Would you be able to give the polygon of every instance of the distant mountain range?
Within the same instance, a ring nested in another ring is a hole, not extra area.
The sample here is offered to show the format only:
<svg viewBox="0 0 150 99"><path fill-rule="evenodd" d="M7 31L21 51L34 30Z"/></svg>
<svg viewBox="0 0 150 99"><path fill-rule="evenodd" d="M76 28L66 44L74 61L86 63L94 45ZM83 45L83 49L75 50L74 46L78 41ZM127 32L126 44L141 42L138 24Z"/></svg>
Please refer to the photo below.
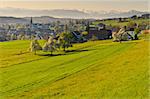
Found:
<svg viewBox="0 0 150 99"><path fill-rule="evenodd" d="M88 11L72 10L59 9L49 10L34 10L28 9L12 8L0 8L0 16L9 16L26 17L31 17L31 16L35 17L44 16L48 16L60 18L74 18L78 19L83 18L94 18L98 19L120 17L129 17L133 15L139 15L148 13L148 12L132 10L127 12L123 12L112 10L108 12L106 11L98 11L100 12L92 11Z"/></svg>
<svg viewBox="0 0 150 99"><path fill-rule="evenodd" d="M59 21L64 22L71 18L74 19L102 19L111 18L126 17L130 17L134 15L139 15L146 14L149 12L144 12L133 10L126 12L121 12L113 10L109 11L110 12L102 11L96 12L92 11L88 11L70 10L59 9L51 10L32 10L26 9L8 8L0 8L0 24L7 23L11 24L12 23L22 23L26 24L31 22L30 21L31 17L33 17L33 21L36 23L47 23ZM16 18L16 16L18 17L20 18Z"/></svg>
<svg viewBox="0 0 150 99"><path fill-rule="evenodd" d="M3 16L1 17L0 15L0 24L30 24L31 17L24 17L20 18L12 17L7 17ZM40 17L32 17L33 23L49 23L53 22L60 21L63 23L65 23L67 21L68 23L68 19L71 19L69 18L57 18L46 16L42 16Z"/></svg>

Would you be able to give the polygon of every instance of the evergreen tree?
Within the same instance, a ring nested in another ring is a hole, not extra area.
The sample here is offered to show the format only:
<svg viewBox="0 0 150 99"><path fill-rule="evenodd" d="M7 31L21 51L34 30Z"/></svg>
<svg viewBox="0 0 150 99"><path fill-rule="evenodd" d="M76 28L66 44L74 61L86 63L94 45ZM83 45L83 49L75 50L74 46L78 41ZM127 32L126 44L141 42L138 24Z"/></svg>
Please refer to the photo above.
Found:
<svg viewBox="0 0 150 99"><path fill-rule="evenodd" d="M139 28L135 28L134 31L135 32L134 39L137 40L138 40L138 34L140 33L140 29Z"/></svg>
<svg viewBox="0 0 150 99"><path fill-rule="evenodd" d="M60 46L64 49L62 50L66 51L66 48L71 47L72 47L71 40L72 40L72 36L71 33L61 33L61 34L58 40L59 40Z"/></svg>

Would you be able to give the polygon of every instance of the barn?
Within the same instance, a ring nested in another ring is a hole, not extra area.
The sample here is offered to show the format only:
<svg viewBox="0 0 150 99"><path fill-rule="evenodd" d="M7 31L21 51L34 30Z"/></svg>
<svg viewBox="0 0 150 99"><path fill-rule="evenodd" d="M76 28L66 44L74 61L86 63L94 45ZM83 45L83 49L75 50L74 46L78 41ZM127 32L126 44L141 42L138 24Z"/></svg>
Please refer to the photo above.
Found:
<svg viewBox="0 0 150 99"><path fill-rule="evenodd" d="M101 23L95 26L93 25L90 25L89 29L88 38L90 39L94 36L99 40L109 39L112 38L112 31L105 28L105 24Z"/></svg>

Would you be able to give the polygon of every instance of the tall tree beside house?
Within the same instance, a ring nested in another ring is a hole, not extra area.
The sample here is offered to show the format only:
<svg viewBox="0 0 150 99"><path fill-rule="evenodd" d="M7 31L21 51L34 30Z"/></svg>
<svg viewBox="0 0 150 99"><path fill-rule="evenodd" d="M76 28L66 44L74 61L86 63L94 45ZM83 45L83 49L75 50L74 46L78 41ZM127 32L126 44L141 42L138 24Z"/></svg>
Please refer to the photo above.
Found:
<svg viewBox="0 0 150 99"><path fill-rule="evenodd" d="M51 52L51 55L53 55L53 53L56 49L56 44L53 38L54 37L50 37L46 43L45 43L43 47L43 51L47 51Z"/></svg>
<svg viewBox="0 0 150 99"><path fill-rule="evenodd" d="M60 28L59 24L60 26L60 21L57 21L55 24L54 30L57 34L58 33L60 32Z"/></svg>
<svg viewBox="0 0 150 99"><path fill-rule="evenodd" d="M69 31L68 25L66 24L65 23L64 29L64 33L68 33Z"/></svg>
<svg viewBox="0 0 150 99"><path fill-rule="evenodd" d="M59 37L57 41L56 39L55 41L56 46L55 44L56 48L60 50L61 46L61 41Z"/></svg>
<svg viewBox="0 0 150 99"><path fill-rule="evenodd" d="M139 28L135 28L134 31L135 34L134 37L135 40L138 40L138 34L140 33L140 29Z"/></svg>
<svg viewBox="0 0 150 99"><path fill-rule="evenodd" d="M67 32L68 33L61 33L59 39L58 39L61 47L63 48L63 51L66 51L66 48L71 47L72 47L72 43L71 42L72 38L72 34Z"/></svg>
<svg viewBox="0 0 150 99"><path fill-rule="evenodd" d="M42 50L42 48L39 43L36 39L35 39L31 41L29 50L31 51L29 52L34 52L35 56L36 54L37 49L38 50Z"/></svg>
<svg viewBox="0 0 150 99"><path fill-rule="evenodd" d="M90 22L88 22L86 28L86 30L89 34L90 26Z"/></svg>

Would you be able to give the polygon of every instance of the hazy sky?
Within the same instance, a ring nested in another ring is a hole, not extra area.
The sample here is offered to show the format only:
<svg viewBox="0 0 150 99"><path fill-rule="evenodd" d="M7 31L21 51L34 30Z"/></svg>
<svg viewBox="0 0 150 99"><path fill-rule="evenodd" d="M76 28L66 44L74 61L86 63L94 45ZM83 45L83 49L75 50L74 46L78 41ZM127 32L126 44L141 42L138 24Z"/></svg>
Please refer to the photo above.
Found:
<svg viewBox="0 0 150 99"><path fill-rule="evenodd" d="M0 0L0 8L10 7L15 8L19 8L34 9L38 9L36 10L43 9L70 9L87 10L99 11L103 10L106 11L115 10L122 11L135 10L144 11L148 11L148 5L150 2L147 2L150 0Z"/></svg>

